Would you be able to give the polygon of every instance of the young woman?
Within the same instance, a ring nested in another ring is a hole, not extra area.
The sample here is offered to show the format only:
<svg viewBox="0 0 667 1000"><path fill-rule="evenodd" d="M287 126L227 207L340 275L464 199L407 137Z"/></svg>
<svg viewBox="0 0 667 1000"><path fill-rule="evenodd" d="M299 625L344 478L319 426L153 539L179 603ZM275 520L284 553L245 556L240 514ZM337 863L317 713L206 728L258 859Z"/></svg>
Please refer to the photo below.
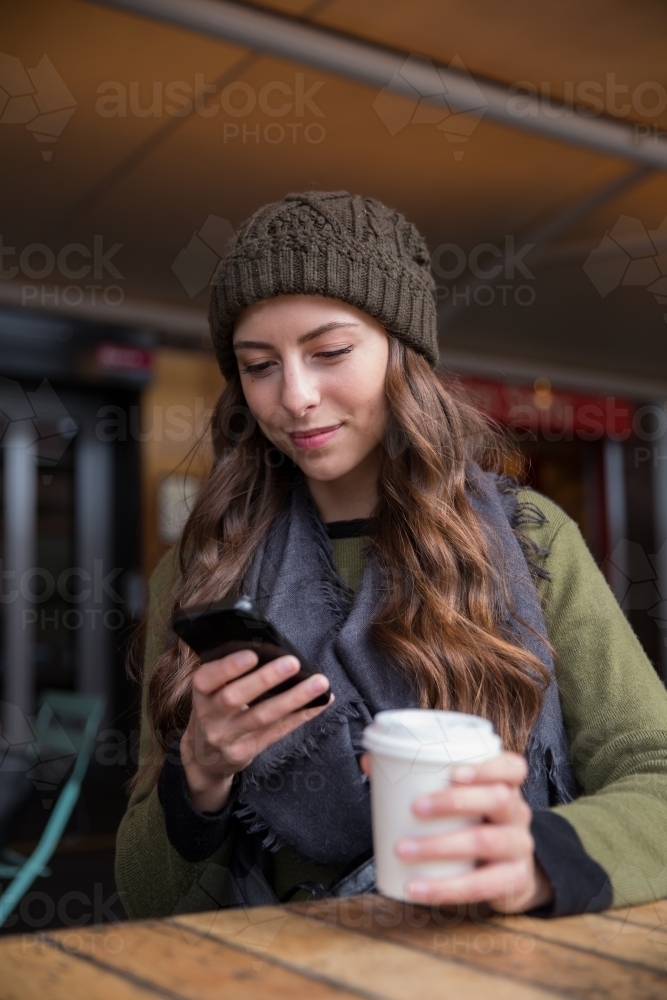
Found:
<svg viewBox="0 0 667 1000"><path fill-rule="evenodd" d="M445 880L411 879L406 888L413 901L429 904L487 902L498 911L556 915L650 900L667 895L667 695L570 519L549 500L502 478L502 443L479 415L447 390L438 375L434 297L427 247L412 224L374 199L311 191L263 207L243 227L213 280L210 329L226 385L211 422L215 459L178 546L164 557L151 581L144 679L141 762L133 795L118 835L117 884L131 918L370 889L372 885L369 765L359 746L363 729L381 709L420 706L474 712L492 720L507 752L477 769L459 768L452 786L412 805L421 818L463 815L485 821L460 832L401 841L395 847L403 859L468 858L477 863L471 874ZM202 666L167 626L173 609L247 593L322 673L248 708L250 702L298 670L296 658L285 655L257 670L253 651L242 651ZM329 705L309 710L308 701L330 689Z"/></svg>

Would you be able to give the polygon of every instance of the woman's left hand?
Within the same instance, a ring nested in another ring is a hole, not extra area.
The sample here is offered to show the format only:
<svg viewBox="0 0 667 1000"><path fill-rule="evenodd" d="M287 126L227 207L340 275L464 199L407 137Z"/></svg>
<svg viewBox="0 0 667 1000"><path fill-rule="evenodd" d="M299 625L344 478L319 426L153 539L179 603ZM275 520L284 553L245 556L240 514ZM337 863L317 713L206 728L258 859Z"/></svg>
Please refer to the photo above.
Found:
<svg viewBox="0 0 667 1000"><path fill-rule="evenodd" d="M521 794L520 787L528 773L524 757L507 752L480 765L460 765L452 770L451 786L413 801L414 815L421 819L452 817L475 820L475 825L450 833L399 840L395 846L397 856L406 862L430 860L472 860L478 866L466 874L444 879L415 878L407 881L406 888L411 899L422 904L453 904L487 902L494 910L507 913L520 912L546 904L553 899L553 887L535 859L533 838L530 832L531 810ZM370 777L370 756L364 753L360 763L363 771Z"/></svg>

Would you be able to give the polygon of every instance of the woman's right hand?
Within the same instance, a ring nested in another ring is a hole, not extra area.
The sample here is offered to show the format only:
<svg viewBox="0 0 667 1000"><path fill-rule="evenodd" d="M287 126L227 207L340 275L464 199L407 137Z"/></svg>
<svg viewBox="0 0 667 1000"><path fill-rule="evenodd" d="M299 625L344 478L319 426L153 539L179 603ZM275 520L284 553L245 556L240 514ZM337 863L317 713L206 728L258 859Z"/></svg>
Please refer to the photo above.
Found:
<svg viewBox="0 0 667 1000"><path fill-rule="evenodd" d="M217 811L224 806L229 796L234 774L246 767L260 752L328 707L304 708L314 697L329 689L329 680L322 674L315 674L286 691L250 707L248 703L299 671L299 662L295 656L287 655L278 658L249 673L259 660L253 650L243 650L201 665L192 676L192 708L189 723L181 739L180 752L192 803L198 811ZM328 704L333 704L333 693Z"/></svg>

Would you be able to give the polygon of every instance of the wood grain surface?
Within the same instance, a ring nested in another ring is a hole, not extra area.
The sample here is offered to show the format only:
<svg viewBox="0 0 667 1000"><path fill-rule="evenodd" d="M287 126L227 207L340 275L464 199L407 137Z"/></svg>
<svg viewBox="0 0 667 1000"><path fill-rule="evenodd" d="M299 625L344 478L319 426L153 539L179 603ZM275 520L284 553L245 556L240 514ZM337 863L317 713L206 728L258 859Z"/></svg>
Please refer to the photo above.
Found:
<svg viewBox="0 0 667 1000"><path fill-rule="evenodd" d="M567 997L595 1000L663 1000L667 995L667 901L644 906L546 921L524 916L503 917L411 906L373 895L266 908L237 909L182 915L167 920L123 923L4 938L0 942L0 1000L107 1000L134 1000L161 997L171 1000L267 1000L344 1000L361 997L376 1000L431 1000L435 998L514 1000Z"/></svg>

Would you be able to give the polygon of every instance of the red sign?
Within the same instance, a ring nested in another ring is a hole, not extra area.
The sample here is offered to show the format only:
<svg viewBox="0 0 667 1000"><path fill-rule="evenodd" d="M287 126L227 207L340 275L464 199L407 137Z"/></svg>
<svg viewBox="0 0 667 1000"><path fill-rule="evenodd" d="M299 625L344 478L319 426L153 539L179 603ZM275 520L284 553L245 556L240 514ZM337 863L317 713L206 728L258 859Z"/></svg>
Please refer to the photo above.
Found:
<svg viewBox="0 0 667 1000"><path fill-rule="evenodd" d="M152 371L153 363L153 356L152 351L131 346L113 343L101 343L96 346L95 353L95 361L102 370L113 372L128 372L140 374L148 374Z"/></svg>
<svg viewBox="0 0 667 1000"><path fill-rule="evenodd" d="M539 379L532 385L517 385L504 382L472 378L460 378L455 383L462 386L471 402L492 418L516 431L526 431L553 440L599 440L602 436L624 441L631 436L633 427L634 404L628 399L611 396L582 394L553 389L547 379Z"/></svg>

